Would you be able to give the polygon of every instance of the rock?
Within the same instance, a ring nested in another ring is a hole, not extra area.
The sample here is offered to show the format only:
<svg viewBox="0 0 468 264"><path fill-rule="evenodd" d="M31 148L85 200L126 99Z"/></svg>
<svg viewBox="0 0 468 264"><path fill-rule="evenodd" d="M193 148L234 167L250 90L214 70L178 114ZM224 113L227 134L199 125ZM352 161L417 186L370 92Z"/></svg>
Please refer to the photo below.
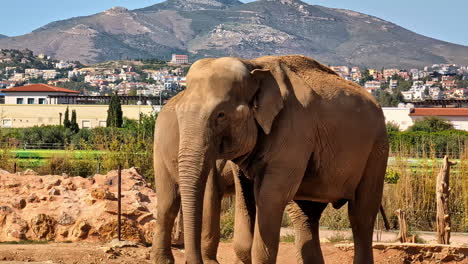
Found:
<svg viewBox="0 0 468 264"><path fill-rule="evenodd" d="M113 248L111 247L105 246L107 247L102 247L101 249L104 253L111 254L114 252Z"/></svg>
<svg viewBox="0 0 468 264"><path fill-rule="evenodd" d="M54 187L55 188L51 188L48 193L48 194L52 196L55 195L60 195L61 193L59 189Z"/></svg>
<svg viewBox="0 0 468 264"><path fill-rule="evenodd" d="M103 189L93 189L91 192L91 197L98 200L114 200L116 199L115 195L107 190Z"/></svg>
<svg viewBox="0 0 468 264"><path fill-rule="evenodd" d="M76 186L71 180L72 179L66 179L62 184L65 188L66 189L74 191L76 191L77 187Z"/></svg>
<svg viewBox="0 0 468 264"><path fill-rule="evenodd" d="M32 218L30 226L37 239L45 239L50 240L54 239L55 235L55 227L57 223L53 217L43 214L39 214Z"/></svg>
<svg viewBox="0 0 468 264"><path fill-rule="evenodd" d="M36 173L35 171L31 169L28 169L24 171L23 174L24 175L30 175L35 176L37 175L37 171Z"/></svg>
<svg viewBox="0 0 468 264"><path fill-rule="evenodd" d="M144 214L149 210L136 201L130 204L128 203L123 203L121 209L121 211L122 215L127 216L132 218L136 217L137 218ZM104 208L105 208L105 212L116 215L118 212L118 205L116 201L107 201Z"/></svg>
<svg viewBox="0 0 468 264"><path fill-rule="evenodd" d="M134 241L143 242L147 242L135 221L123 217L122 222L122 228L121 230L122 238L127 240ZM98 227L97 232L99 234L99 238L103 241L109 241L117 236L117 218L109 219L109 220Z"/></svg>
<svg viewBox="0 0 468 264"><path fill-rule="evenodd" d="M50 183L50 184L54 186L60 186L62 181L60 179L56 179L54 180Z"/></svg>
<svg viewBox="0 0 468 264"><path fill-rule="evenodd" d="M135 242L131 241L124 241L126 240L119 241L118 239L114 239L110 241L108 245L112 248L114 249L118 248L131 247L136 247L139 245Z"/></svg>
<svg viewBox="0 0 468 264"><path fill-rule="evenodd" d="M13 201L12 206L15 208L20 209L24 209L22 208L26 207L26 200L23 198L17 198Z"/></svg>
<svg viewBox="0 0 468 264"><path fill-rule="evenodd" d="M27 202L30 203L35 203L40 201L38 197L35 193L33 193L29 195L26 199Z"/></svg>
<svg viewBox="0 0 468 264"><path fill-rule="evenodd" d="M0 214L8 214L12 212L12 209L10 207L6 206L0 206Z"/></svg>
<svg viewBox="0 0 468 264"><path fill-rule="evenodd" d="M57 229L56 233L61 236L63 237L67 237L69 233L69 227L65 226L59 226Z"/></svg>
<svg viewBox="0 0 468 264"><path fill-rule="evenodd" d="M15 188L20 186L20 183L8 183L4 186L7 188Z"/></svg>
<svg viewBox="0 0 468 264"><path fill-rule="evenodd" d="M69 177L70 176L66 173L62 173L62 177L65 179L68 179Z"/></svg>
<svg viewBox="0 0 468 264"><path fill-rule="evenodd" d="M85 239L88 235L89 230L90 232L91 227L85 220L81 220L72 228L71 233L71 238L75 240Z"/></svg>
<svg viewBox="0 0 468 264"><path fill-rule="evenodd" d="M138 192L135 193L135 195L138 201L143 202L150 202L150 200L148 196L138 191Z"/></svg>
<svg viewBox="0 0 468 264"><path fill-rule="evenodd" d="M6 227L6 232L8 237L17 240L25 240L26 238L26 233L28 232L29 228L29 227L26 221L22 219L17 215L13 215L11 219L11 223L7 226Z"/></svg>
<svg viewBox="0 0 468 264"><path fill-rule="evenodd" d="M57 223L61 225L71 225L75 223L75 219L71 216L65 212L61 212L63 213L58 217Z"/></svg>
<svg viewBox="0 0 468 264"><path fill-rule="evenodd" d="M86 205L90 206L96 203L96 200L91 198L87 198L89 199L85 199L85 201L84 201Z"/></svg>
<svg viewBox="0 0 468 264"><path fill-rule="evenodd" d="M155 220L155 216L154 218L153 213L149 212L151 213L147 213L142 215L137 218L137 222L142 225L143 225L150 221Z"/></svg>

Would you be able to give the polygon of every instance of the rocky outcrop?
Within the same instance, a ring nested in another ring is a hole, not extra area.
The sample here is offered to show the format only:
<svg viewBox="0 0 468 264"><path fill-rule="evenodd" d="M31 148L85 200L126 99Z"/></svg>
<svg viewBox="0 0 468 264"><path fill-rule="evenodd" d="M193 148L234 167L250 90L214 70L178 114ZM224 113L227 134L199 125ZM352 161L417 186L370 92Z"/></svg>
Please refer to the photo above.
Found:
<svg viewBox="0 0 468 264"><path fill-rule="evenodd" d="M13 174L3 171L0 175L0 241L39 240L64 241L109 241L117 237L117 171L111 171L105 175L98 174L91 178L74 177L50 175L40 176L32 171L21 174ZM136 169L122 170L122 238L141 243L147 243L151 241L156 220L156 195Z"/></svg>

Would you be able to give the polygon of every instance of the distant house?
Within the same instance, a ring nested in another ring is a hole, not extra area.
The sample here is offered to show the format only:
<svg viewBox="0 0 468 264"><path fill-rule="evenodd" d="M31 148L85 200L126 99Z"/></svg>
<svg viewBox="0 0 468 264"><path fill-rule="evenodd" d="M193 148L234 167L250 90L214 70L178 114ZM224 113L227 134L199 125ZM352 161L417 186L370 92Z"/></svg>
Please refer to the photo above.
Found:
<svg viewBox="0 0 468 264"><path fill-rule="evenodd" d="M189 59L188 55L182 55L172 54L172 58L171 63L176 64L187 64L189 63Z"/></svg>
<svg viewBox="0 0 468 264"><path fill-rule="evenodd" d="M20 87L15 87L7 89L3 89L2 91L5 95L5 104L56 104L65 103L60 101L62 99L53 98L52 100L50 96L71 95L78 95L80 92L62 88L48 85L44 84L33 84Z"/></svg>
<svg viewBox="0 0 468 264"><path fill-rule="evenodd" d="M405 91L401 92L401 93L405 101L412 101L414 98L414 92L412 91Z"/></svg>

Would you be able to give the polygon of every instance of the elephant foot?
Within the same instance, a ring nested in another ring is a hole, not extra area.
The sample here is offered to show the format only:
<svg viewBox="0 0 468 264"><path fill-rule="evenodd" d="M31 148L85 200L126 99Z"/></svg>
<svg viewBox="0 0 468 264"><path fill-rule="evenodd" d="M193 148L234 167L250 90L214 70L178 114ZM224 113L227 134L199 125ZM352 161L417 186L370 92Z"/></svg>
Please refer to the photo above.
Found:
<svg viewBox="0 0 468 264"><path fill-rule="evenodd" d="M152 252L151 263L158 264L175 264L174 257L173 258L172 252L166 252L158 250Z"/></svg>
<svg viewBox="0 0 468 264"><path fill-rule="evenodd" d="M219 264L219 263L216 259L210 258L204 258L203 261L204 264Z"/></svg>

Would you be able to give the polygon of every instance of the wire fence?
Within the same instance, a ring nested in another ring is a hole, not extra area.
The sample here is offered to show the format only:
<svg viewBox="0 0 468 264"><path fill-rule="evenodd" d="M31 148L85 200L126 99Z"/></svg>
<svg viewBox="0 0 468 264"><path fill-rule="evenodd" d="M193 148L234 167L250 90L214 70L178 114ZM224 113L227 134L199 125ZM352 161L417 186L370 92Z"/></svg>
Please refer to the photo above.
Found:
<svg viewBox="0 0 468 264"><path fill-rule="evenodd" d="M52 174L89 177L97 173L103 174L116 169L120 163L125 168L138 167L149 183L153 183L154 175L152 164L152 153L143 151L137 152L88 149L84 150L75 150L69 145L54 144L54 149L47 144L27 144L6 148L0 147L0 168L13 172L31 169L42 175ZM440 168L441 160L431 153L416 157L394 152L389 159L383 198L383 204L392 227L396 227L397 221L395 210L401 209L407 212L409 230L430 231L435 230L436 207L435 196L436 178ZM468 232L468 155L462 153L459 158L453 160L458 162L452 167L450 183L451 188L450 203L450 213L452 220L452 231L463 232ZM329 208L324 212L321 223L324 226L336 229L349 228L346 206L339 210ZM450 154L445 151L438 154Z"/></svg>

